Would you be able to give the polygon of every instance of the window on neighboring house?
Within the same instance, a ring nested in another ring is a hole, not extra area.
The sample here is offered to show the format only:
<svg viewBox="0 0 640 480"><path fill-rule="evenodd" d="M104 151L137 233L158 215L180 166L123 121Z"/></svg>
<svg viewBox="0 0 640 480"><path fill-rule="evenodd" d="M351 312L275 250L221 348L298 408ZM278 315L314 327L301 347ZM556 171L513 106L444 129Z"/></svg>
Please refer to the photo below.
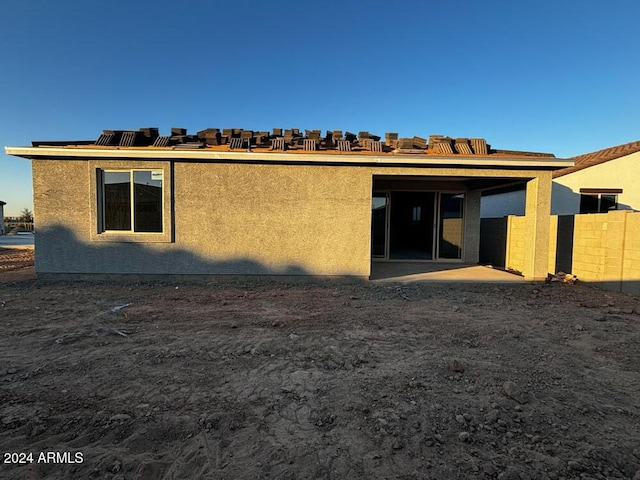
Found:
<svg viewBox="0 0 640 480"><path fill-rule="evenodd" d="M580 213L605 213L609 211L618 209L618 194L622 194L622 189L590 189L584 188L580 190Z"/></svg>
<svg viewBox="0 0 640 480"><path fill-rule="evenodd" d="M113 231L123 233L163 233L163 170L143 170L133 169L131 170L100 170L100 187L101 231L106 232Z"/></svg>

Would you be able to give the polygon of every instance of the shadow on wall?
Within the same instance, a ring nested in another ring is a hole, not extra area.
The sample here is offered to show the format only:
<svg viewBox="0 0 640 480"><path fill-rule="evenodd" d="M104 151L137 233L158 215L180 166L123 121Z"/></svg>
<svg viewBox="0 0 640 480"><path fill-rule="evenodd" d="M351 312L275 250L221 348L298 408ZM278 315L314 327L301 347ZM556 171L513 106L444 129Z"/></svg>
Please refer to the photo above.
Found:
<svg viewBox="0 0 640 480"><path fill-rule="evenodd" d="M479 258L481 264L494 266L500 268L507 268L506 259L508 232L508 217L502 217L500 218L487 218L481 219L480 236L480 253ZM557 248L556 252L555 265L554 273L561 271L567 273L571 273L573 265L573 251L575 216L573 215L558 216L558 227L556 241Z"/></svg>
<svg viewBox="0 0 640 480"><path fill-rule="evenodd" d="M56 225L42 228L35 237L35 269L37 274L87 274L144 275L267 275L308 276L314 274L295 264L275 268L249 258L240 258L213 260L179 247L174 243L97 242L90 243L80 240L72 230L62 225Z"/></svg>
<svg viewBox="0 0 640 480"><path fill-rule="evenodd" d="M614 281L610 282L602 281L589 281L588 285L607 290L616 292L620 292L626 294L635 296L640 297L640 280L624 280L622 281Z"/></svg>
<svg viewBox="0 0 640 480"><path fill-rule="evenodd" d="M521 216L525 214L525 207L526 195L524 185L520 188L516 187L498 194L490 195L491 191L487 191L482 197L481 204L481 216L484 218L500 218L507 215L514 215ZM551 213L554 215L567 215L578 214L580 210L581 194L569 188L554 181L552 184ZM631 206L626 204L618 203L618 210L634 210Z"/></svg>
<svg viewBox="0 0 640 480"><path fill-rule="evenodd" d="M552 182L552 191L551 214L561 216L578 214L580 213L582 194L576 192L570 188L555 182ZM617 206L617 210L633 210L632 206L618 202Z"/></svg>
<svg viewBox="0 0 640 480"><path fill-rule="evenodd" d="M552 187L552 194L551 215L558 215L557 249L555 263L554 273L561 271L568 273L572 272L573 263L574 215L579 214L581 194L563 185L553 182ZM481 218L480 241L480 252L479 259L481 264L490 265L501 268L506 268L507 222L507 216ZM518 200L517 205L512 203L506 208L513 208L513 211L503 213L507 215L524 216L525 193L523 189L504 194L522 194L522 198ZM618 203L618 210L634 210L628 205ZM482 198L491 198L494 202L499 195Z"/></svg>
<svg viewBox="0 0 640 480"><path fill-rule="evenodd" d="M507 234L507 228L508 226L507 217L502 217L498 218L482 218L480 229L479 264L490 265L501 268L506 268Z"/></svg>

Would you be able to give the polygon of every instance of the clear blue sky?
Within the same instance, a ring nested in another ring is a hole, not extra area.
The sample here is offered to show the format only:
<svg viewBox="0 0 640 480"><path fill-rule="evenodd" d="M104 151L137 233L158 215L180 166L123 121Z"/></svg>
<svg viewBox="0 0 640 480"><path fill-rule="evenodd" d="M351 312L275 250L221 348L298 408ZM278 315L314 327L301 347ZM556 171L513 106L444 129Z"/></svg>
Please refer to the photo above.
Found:
<svg viewBox="0 0 640 480"><path fill-rule="evenodd" d="M640 0L432 0L299 2L120 0L105 2L58 0L0 0L0 147L30 145L30 141L96 139L103 129L132 129L155 126L166 134L173 125L194 132L207 127L261 129L281 128L364 130L380 135L390 131L405 136L440 134L458 137L484 137L495 148L550 152L559 157L568 157L640 139ZM17 215L22 208L32 208L30 161L7 156L0 152L0 200L6 200L5 215Z"/></svg>

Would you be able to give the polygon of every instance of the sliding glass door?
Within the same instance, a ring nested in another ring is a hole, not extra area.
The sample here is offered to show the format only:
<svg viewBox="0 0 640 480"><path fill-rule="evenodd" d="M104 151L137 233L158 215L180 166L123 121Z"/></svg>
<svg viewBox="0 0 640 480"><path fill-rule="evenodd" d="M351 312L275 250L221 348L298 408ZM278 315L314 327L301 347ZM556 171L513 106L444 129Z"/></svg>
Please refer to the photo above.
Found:
<svg viewBox="0 0 640 480"><path fill-rule="evenodd" d="M371 239L372 257L381 258L386 258L387 232L388 200L387 193L374 193L372 199L372 226Z"/></svg>
<svg viewBox="0 0 640 480"><path fill-rule="evenodd" d="M464 193L446 193L419 191L388 191L386 192L374 192L372 200L371 247L371 257L396 260L462 259L464 232Z"/></svg>
<svg viewBox="0 0 640 480"><path fill-rule="evenodd" d="M436 195L432 192L391 192L390 197L389 259L405 259L428 260L433 259L434 200Z"/></svg>

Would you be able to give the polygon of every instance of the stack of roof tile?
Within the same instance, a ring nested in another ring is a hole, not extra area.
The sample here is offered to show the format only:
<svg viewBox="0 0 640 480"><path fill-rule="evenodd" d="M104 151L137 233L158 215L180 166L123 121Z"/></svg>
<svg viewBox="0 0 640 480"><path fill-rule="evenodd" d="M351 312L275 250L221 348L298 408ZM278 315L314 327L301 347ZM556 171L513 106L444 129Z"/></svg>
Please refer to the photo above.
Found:
<svg viewBox="0 0 640 480"><path fill-rule="evenodd" d="M351 151L351 142L347 140L339 140L338 143L338 150L341 151Z"/></svg>
<svg viewBox="0 0 640 480"><path fill-rule="evenodd" d="M465 138L457 138L455 139L455 143L454 145L456 153L460 154L471 155L473 154L469 142L469 140Z"/></svg>
<svg viewBox="0 0 640 480"><path fill-rule="evenodd" d="M315 151L317 150L318 142L317 140L308 138L303 139L303 149L306 151Z"/></svg>
<svg viewBox="0 0 640 480"><path fill-rule="evenodd" d="M220 132L220 129L216 128L207 128L207 129L199 131L197 135L199 139L209 145L222 145L222 136Z"/></svg>
<svg viewBox="0 0 640 480"><path fill-rule="evenodd" d="M137 132L133 131L127 131L123 132L119 142L119 146L135 146L136 144Z"/></svg>
<svg viewBox="0 0 640 480"><path fill-rule="evenodd" d="M487 155L488 151L486 139L482 138L472 138L470 140L473 150L474 154L479 155Z"/></svg>
<svg viewBox="0 0 640 480"><path fill-rule="evenodd" d="M452 138L441 135L430 135L428 141L423 137L398 138L398 133L386 132L383 140L367 131L359 131L357 135L348 131L343 134L343 130L328 130L323 138L321 130L304 130L304 134L297 128L285 129L273 128L272 132L248 130L237 128L222 129L208 128L200 131L195 135L189 135L186 129L173 127L170 135L160 136L157 128L142 128L138 130L104 130L94 144L101 146L125 147L144 146L186 148L202 148L207 145L212 146L228 145L232 149L249 148L256 147L274 150L301 149L308 151L323 150L389 152L394 150L398 153L411 154L430 153L445 155L488 155L490 147L484 138Z"/></svg>
<svg viewBox="0 0 640 480"><path fill-rule="evenodd" d="M394 149L397 148L398 140L398 133L387 132L386 134L385 132L385 144L390 147Z"/></svg>
<svg viewBox="0 0 640 480"><path fill-rule="evenodd" d="M245 144L245 141L241 138L234 137L233 139L232 137L229 143L229 148L233 150L234 149L242 149L244 144Z"/></svg>
<svg viewBox="0 0 640 480"><path fill-rule="evenodd" d="M153 141L155 142L151 146L158 147L165 147L169 146L170 142L170 136L159 136Z"/></svg>
<svg viewBox="0 0 640 480"><path fill-rule="evenodd" d="M286 149L284 137L276 137L271 140L271 150L282 150L284 151Z"/></svg>

